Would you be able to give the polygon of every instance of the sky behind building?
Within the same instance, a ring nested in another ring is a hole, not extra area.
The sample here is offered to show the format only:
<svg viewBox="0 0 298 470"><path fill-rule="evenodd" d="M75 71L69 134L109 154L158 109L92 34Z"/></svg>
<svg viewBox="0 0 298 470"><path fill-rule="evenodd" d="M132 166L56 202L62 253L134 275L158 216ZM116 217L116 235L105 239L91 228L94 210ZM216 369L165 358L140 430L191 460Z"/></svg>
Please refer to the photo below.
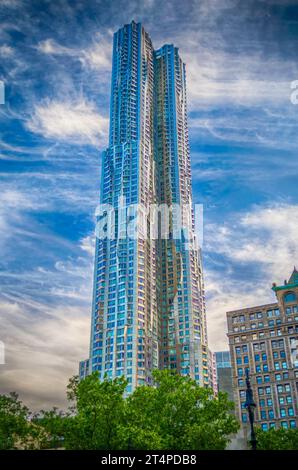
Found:
<svg viewBox="0 0 298 470"><path fill-rule="evenodd" d="M113 31L132 20L141 21L150 34L156 48L165 43L174 43L186 65L194 203L204 203L204 243L203 248L209 341L213 349L227 349L225 312L257 303L272 302L273 296L268 288L272 281L282 282L297 261L298 190L297 181L298 107L290 103L291 82L298 79L297 51L298 47L298 10L295 0L240 0L163 1L46 1L2 0L0 4L0 79L5 81L6 103L0 106L1 141L0 145L1 187L0 200L1 294L1 339L6 345L6 366L1 365L1 391L17 390L28 404L37 408L51 404L63 405L66 379L77 371L77 362L87 353L89 336L94 246L94 211L98 202L101 153L108 141L109 107Z"/></svg>

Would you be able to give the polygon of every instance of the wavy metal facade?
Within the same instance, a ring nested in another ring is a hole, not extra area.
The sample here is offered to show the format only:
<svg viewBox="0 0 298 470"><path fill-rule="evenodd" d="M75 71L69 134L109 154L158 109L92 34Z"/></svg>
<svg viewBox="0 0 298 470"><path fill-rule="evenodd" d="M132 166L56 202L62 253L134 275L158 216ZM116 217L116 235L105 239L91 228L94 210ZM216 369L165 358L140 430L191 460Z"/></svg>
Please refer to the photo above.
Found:
<svg viewBox="0 0 298 470"><path fill-rule="evenodd" d="M114 210L113 227L115 238L97 239L96 246L90 356L88 362L82 361L80 368L81 377L94 370L98 370L102 379L106 373L108 377L126 376L129 384L126 391L131 392L137 385L152 383L152 369L157 368L169 368L193 377L202 385L208 385L208 357L203 276L200 252L195 237L191 187L191 176L187 118L185 66L179 56L178 49L171 45L166 45L155 52L150 38L140 23L133 22L119 30L114 36L110 116L110 131L109 146L103 155L101 191L101 204L111 205ZM155 205L177 206L176 212L170 211L166 221L167 237L163 238L158 228L158 236L152 237L157 222L146 209ZM141 225L137 224L138 237L123 236L126 221L134 211L130 208L141 206L145 208ZM174 236L178 218L180 237ZM104 210L99 217L99 221L107 216ZM118 199L125 201L124 210Z"/></svg>

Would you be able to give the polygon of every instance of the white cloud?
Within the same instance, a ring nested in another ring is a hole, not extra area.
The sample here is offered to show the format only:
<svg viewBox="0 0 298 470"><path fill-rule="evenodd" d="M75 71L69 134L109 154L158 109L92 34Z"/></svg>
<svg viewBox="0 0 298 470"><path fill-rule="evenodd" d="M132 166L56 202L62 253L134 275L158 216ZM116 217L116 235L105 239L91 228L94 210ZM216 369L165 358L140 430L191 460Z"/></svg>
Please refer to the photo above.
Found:
<svg viewBox="0 0 298 470"><path fill-rule="evenodd" d="M290 83L297 74L297 66L290 61L285 65L286 60L270 59L262 57L260 53L250 54L246 50L228 53L215 48L216 44L211 47L203 47L197 44L194 49L194 44L190 44L183 55L187 68L187 78L188 100L191 110L209 104L224 104L253 106L270 104L277 107L279 103L289 104L290 94ZM279 73L286 67L287 73Z"/></svg>
<svg viewBox="0 0 298 470"><path fill-rule="evenodd" d="M5 7L9 7L13 8L20 7L22 6L23 2L22 0L1 0L1 4L0 6Z"/></svg>
<svg viewBox="0 0 298 470"><path fill-rule="evenodd" d="M5 58L9 57L13 55L13 48L10 46L3 44L5 45L0 46L0 57Z"/></svg>
<svg viewBox="0 0 298 470"><path fill-rule="evenodd" d="M40 209L46 204L41 201L38 201L31 197L29 193L3 187L3 189L0 195L0 245L2 250L7 241L11 240L13 236L15 236L19 226L24 219L24 213L31 212Z"/></svg>
<svg viewBox="0 0 298 470"><path fill-rule="evenodd" d="M205 286L207 294L207 320L209 345L212 351L228 350L226 312L237 309L270 303L275 301L274 296L270 289L270 283L264 279L261 286L252 280L242 281L234 278L227 272L223 272L223 270L219 273L215 270L205 270Z"/></svg>
<svg viewBox="0 0 298 470"><path fill-rule="evenodd" d="M38 43L37 48L39 51L45 54L62 55L77 55L77 53L75 49L68 48L60 45L53 39L49 38Z"/></svg>
<svg viewBox="0 0 298 470"><path fill-rule="evenodd" d="M1 394L16 390L26 404L35 410L55 406L66 407L65 391L68 378L78 373L78 362L88 356L90 333L93 263L93 256L80 247L87 242L83 239L72 243L72 257L67 251L67 256L58 258L47 268L41 264L34 267L10 272L0 272L2 288L0 299L0 311L1 323L0 340L5 344L6 364L0 366L0 382ZM43 246L54 247L43 241Z"/></svg>
<svg viewBox="0 0 298 470"><path fill-rule="evenodd" d="M94 104L82 98L76 102L66 101L51 101L47 100L44 102L35 106L34 112L31 118L27 123L27 128L31 131L42 135L47 138L71 142L81 144L91 144L99 146L104 146L107 142L108 122L110 121L105 117L100 115Z"/></svg>
<svg viewBox="0 0 298 470"><path fill-rule="evenodd" d="M81 55L81 60L83 64L88 66L93 69L98 70L111 72L112 46L112 32L109 30L107 36L104 36L98 33L94 38L92 46L86 49L82 50Z"/></svg>
<svg viewBox="0 0 298 470"><path fill-rule="evenodd" d="M0 306L1 320L1 339L5 344L6 365L0 365L1 371L1 390L3 394L13 390L19 392L22 399L33 409L48 408L54 405L65 407L66 403L65 394L68 378L78 373L78 362L88 354L89 324L90 313L88 308L64 306L51 308L40 304L38 313L33 314L28 307L19 303L1 301Z"/></svg>
<svg viewBox="0 0 298 470"><path fill-rule="evenodd" d="M189 121L190 128L195 132L205 133L204 136L214 138L219 140L253 144L254 145L260 145L276 149L296 149L298 142L298 138L293 133L293 127L297 126L297 114L293 105L293 110L290 108L286 113L282 114L276 115L273 108L272 112L265 109L262 113L260 110L254 111L252 108L242 115L240 119L238 114L231 114L227 111L220 116L196 117L192 117Z"/></svg>
<svg viewBox="0 0 298 470"><path fill-rule="evenodd" d="M223 225L213 224L206 227L205 241L208 240L205 249L212 258L218 255L224 256L223 264L218 271L215 263L207 272L206 281L208 326L211 346L216 349L227 348L226 329L226 312L235 309L274 302L275 298L270 288L273 282L282 283L284 279L290 276L293 266L298 264L298 241L297 237L298 217L298 205L281 204L270 207L257 207L253 211L240 215L238 221L235 216L232 221L224 223ZM259 274L258 280L254 277L243 280L239 279L232 269L233 264L241 267L242 272L249 272L251 267L257 267Z"/></svg>
<svg viewBox="0 0 298 470"><path fill-rule="evenodd" d="M112 43L112 32L108 31L106 37L102 34L98 33L94 35L91 46L87 48L67 47L57 43L53 38L49 38L38 43L37 48L41 53L49 55L58 56L60 55L72 57L77 59L86 67L100 71L110 71L111 67Z"/></svg>
<svg viewBox="0 0 298 470"><path fill-rule="evenodd" d="M88 253L92 256L94 256L95 244L95 236L91 235L88 235L81 240L81 244L80 246L82 250Z"/></svg>
<svg viewBox="0 0 298 470"><path fill-rule="evenodd" d="M235 221L230 224L226 223L222 226L218 226L214 224L206 228L207 249L224 255L230 260L243 263L256 263L260 264L263 271L273 277L272 281L283 279L284 276L295 263L298 257L298 240L297 236L298 218L298 205L282 204L270 207L258 207L253 211L239 217L239 221Z"/></svg>

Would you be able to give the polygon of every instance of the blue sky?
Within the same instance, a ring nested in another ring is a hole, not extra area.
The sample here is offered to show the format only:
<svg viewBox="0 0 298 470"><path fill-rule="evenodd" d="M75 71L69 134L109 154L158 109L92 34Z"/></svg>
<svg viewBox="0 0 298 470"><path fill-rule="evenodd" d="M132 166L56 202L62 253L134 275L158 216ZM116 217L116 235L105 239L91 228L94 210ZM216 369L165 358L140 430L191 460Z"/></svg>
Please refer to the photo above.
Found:
<svg viewBox="0 0 298 470"><path fill-rule="evenodd" d="M64 392L68 377L76 373L78 361L86 357L88 352L92 283L94 211L98 200L101 150L107 145L112 33L133 19L143 23L157 48L165 43L175 43L187 65L188 100L194 200L204 205L204 261L209 339L213 350L227 349L225 314L227 310L273 301L271 282L281 282L290 275L293 265L297 264L298 188L297 181L298 107L290 102L291 82L298 79L298 9L296 0L170 0L118 1L58 0L0 0L0 79L5 82L6 102L0 106L0 249L0 284L1 340L6 346L6 365L1 365L0 392L16 390L29 405L35 408L66 404Z"/></svg>

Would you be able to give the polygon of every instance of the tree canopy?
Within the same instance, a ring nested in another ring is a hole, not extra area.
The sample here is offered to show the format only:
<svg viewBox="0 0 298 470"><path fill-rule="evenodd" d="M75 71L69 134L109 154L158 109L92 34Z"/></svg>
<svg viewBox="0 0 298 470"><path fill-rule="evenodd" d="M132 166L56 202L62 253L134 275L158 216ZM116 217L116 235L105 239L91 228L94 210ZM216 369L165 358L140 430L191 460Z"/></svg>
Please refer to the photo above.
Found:
<svg viewBox="0 0 298 470"><path fill-rule="evenodd" d="M263 450L298 450L298 429L285 429L283 428L275 429L272 428L267 431L263 431L260 429L257 430L257 435L258 449Z"/></svg>
<svg viewBox="0 0 298 470"><path fill-rule="evenodd" d="M67 412L61 412L55 408L49 411L43 411L31 416L29 410L21 404L16 395L0 397L0 448L16 448L18 440L22 439L22 448L54 448L58 447L67 449L132 450L182 450L225 449L231 434L237 432L239 425L231 412L233 405L227 398L226 394L219 393L218 397L214 398L212 390L200 387L194 380L166 371L155 370L153 374L155 386L140 386L128 397L125 393L127 382L123 377L111 380L106 378L101 382L96 372L79 381L77 376L70 379L67 394L70 405Z"/></svg>
<svg viewBox="0 0 298 470"><path fill-rule="evenodd" d="M18 442L23 439L28 434L29 426L28 420L29 416L29 411L27 407L25 407L19 399L17 393L12 393L8 395L0 395L0 450L12 449L16 447Z"/></svg>

